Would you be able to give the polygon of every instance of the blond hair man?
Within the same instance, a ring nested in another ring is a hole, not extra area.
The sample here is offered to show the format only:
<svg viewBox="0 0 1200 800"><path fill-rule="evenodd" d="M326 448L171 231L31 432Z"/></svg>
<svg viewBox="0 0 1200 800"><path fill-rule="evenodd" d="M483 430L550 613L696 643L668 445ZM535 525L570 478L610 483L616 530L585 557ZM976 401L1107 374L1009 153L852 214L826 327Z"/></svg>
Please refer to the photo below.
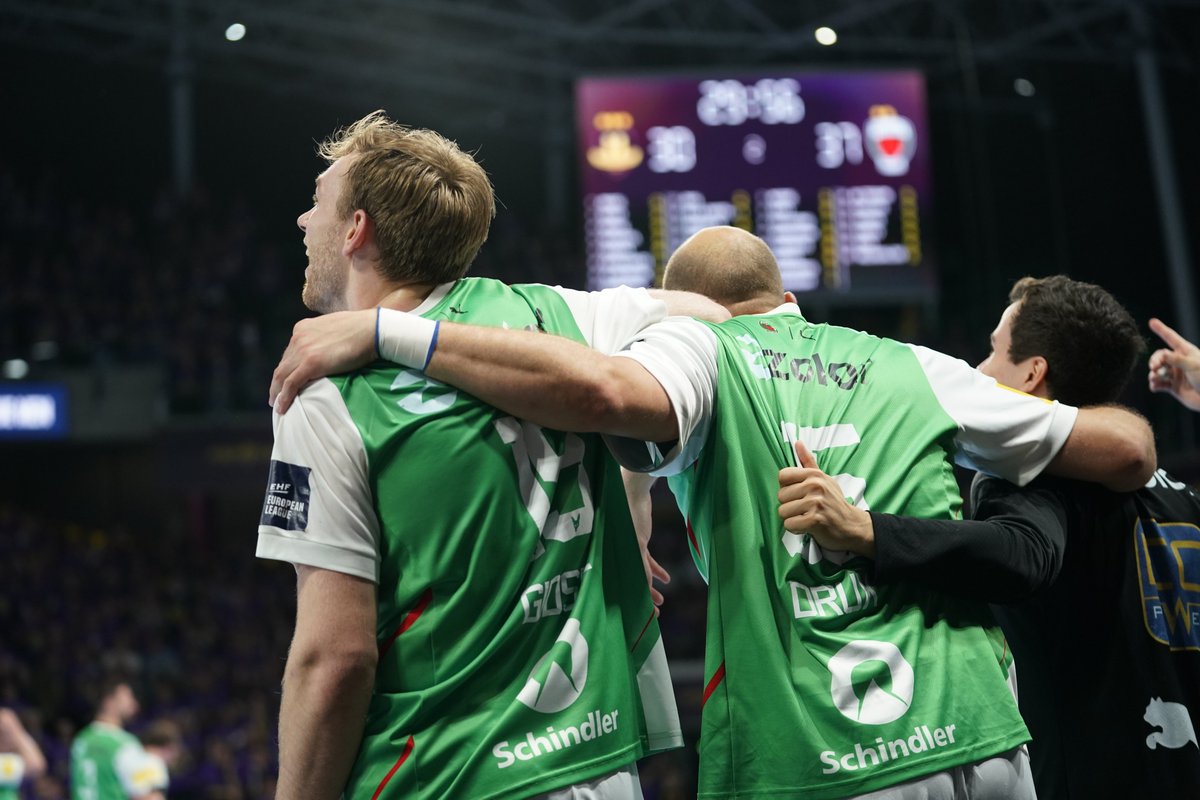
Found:
<svg viewBox="0 0 1200 800"><path fill-rule="evenodd" d="M295 563L299 584L296 629L286 668L280 722L279 798L469 797L480 798L641 797L633 762L643 754L682 743L663 652L618 470L596 438L540 428L393 362L358 360L355 372L317 381L300 393L290 411L275 415L275 447L259 531L258 556ZM379 308L407 312L433 340L447 320L557 334L604 352L616 352L642 329L673 311L713 309L705 300L625 288L596 293L463 277L487 235L494 208L491 187L478 163L433 131L406 129L376 112L335 135L319 149L330 166L318 177L312 207L298 218L309 257L303 301L322 314L356 311L375 354L399 361L423 360L413 349L378 332ZM322 338L335 351L351 350L352 338Z"/></svg>

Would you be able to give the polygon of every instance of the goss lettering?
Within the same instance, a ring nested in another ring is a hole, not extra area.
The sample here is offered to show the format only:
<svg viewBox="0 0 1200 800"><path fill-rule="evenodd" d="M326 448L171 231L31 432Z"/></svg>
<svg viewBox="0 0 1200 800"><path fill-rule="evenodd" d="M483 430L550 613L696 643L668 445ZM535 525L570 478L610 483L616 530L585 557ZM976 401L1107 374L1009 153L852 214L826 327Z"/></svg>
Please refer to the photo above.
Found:
<svg viewBox="0 0 1200 800"><path fill-rule="evenodd" d="M815 381L818 385L825 386L832 385L844 390L851 390L860 384L865 384L867 372L872 362L869 360L857 366L844 362L829 362L818 353L813 353L810 357L794 358L789 361L787 353L765 349L761 351L769 378L780 380L794 380L804 383Z"/></svg>
<svg viewBox="0 0 1200 800"><path fill-rule="evenodd" d="M524 623L533 623L545 617L557 616L571 611L577 598L577 593L584 577L592 568L589 562L580 570L571 570L555 576L543 583L535 584L527 588L522 594L521 601L524 612Z"/></svg>

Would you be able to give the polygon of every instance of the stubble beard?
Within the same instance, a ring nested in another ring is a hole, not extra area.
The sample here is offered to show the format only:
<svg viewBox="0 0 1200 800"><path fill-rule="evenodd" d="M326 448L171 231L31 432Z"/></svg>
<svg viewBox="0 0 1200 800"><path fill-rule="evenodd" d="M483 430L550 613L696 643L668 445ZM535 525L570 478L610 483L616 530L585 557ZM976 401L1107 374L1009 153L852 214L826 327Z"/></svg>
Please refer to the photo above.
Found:
<svg viewBox="0 0 1200 800"><path fill-rule="evenodd" d="M346 271L340 266L330 237L318 245L309 261L308 275L302 291L302 301L306 307L321 314L325 314L346 309L345 293L346 285Z"/></svg>

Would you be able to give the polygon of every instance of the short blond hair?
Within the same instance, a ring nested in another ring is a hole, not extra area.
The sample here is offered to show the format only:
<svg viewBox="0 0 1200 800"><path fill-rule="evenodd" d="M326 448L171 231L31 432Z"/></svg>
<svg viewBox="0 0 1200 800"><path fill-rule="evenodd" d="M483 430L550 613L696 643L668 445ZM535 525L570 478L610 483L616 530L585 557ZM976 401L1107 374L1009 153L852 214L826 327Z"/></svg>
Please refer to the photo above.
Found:
<svg viewBox="0 0 1200 800"><path fill-rule="evenodd" d="M361 208L373 222L382 276L389 280L441 283L461 278L466 273L488 235L496 207L492 186L482 167L452 141L431 130L409 128L392 121L379 109L329 137L319 145L318 154L330 163L347 156L356 156L346 173L346 185L338 202L338 213L345 218Z"/></svg>

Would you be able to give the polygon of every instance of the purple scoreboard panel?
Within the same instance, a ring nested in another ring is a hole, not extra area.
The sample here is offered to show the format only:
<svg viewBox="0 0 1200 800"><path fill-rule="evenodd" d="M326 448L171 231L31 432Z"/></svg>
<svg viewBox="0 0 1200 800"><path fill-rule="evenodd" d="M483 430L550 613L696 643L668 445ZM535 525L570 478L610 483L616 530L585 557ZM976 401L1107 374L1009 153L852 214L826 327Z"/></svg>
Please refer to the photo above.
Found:
<svg viewBox="0 0 1200 800"><path fill-rule="evenodd" d="M918 71L869 72L728 74L697 77L659 76L588 78L577 83L577 135L582 168L589 288L660 284L663 266L676 247L699 228L729 224L755 232L770 245L780 264L786 288L833 302L904 302L933 296L936 278L924 230L931 215L929 142L924 78Z"/></svg>

